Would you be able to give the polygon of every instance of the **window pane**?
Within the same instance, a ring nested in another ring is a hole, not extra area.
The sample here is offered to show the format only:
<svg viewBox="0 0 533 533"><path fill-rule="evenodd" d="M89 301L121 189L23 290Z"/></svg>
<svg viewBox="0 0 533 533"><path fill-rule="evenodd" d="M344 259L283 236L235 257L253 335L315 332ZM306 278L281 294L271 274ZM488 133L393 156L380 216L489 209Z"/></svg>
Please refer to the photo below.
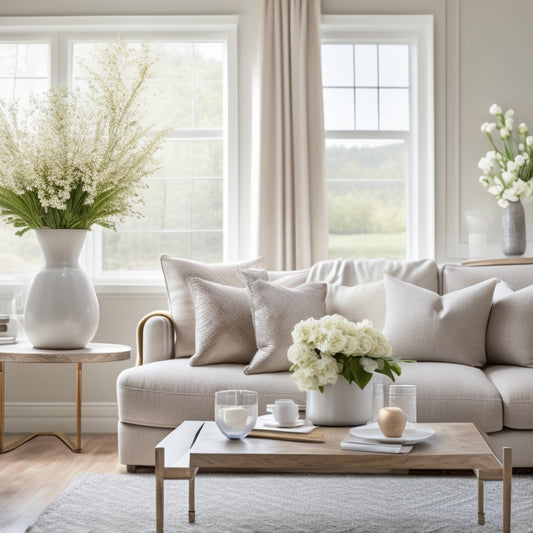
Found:
<svg viewBox="0 0 533 533"><path fill-rule="evenodd" d="M353 46L350 44L326 44L321 47L322 61L322 77L324 86L335 87L349 87L353 86L354 80L354 73Z"/></svg>
<svg viewBox="0 0 533 533"><path fill-rule="evenodd" d="M377 60L378 56L377 49L377 45L355 45L355 85L359 87L377 87L378 83L378 73Z"/></svg>
<svg viewBox="0 0 533 533"><path fill-rule="evenodd" d="M378 93L377 89L355 89L356 99L356 119L355 130L378 130Z"/></svg>
<svg viewBox="0 0 533 533"><path fill-rule="evenodd" d="M328 89L323 89L324 112L325 130L350 130L354 129L354 93L353 89Z"/></svg>
<svg viewBox="0 0 533 533"><path fill-rule="evenodd" d="M406 147L404 141L388 140L352 140L328 139L326 143L326 166L328 189L329 219L329 257L365 257L369 258L380 257L404 258L406 253L406 206L405 202L406 188Z"/></svg>
<svg viewBox="0 0 533 533"><path fill-rule="evenodd" d="M409 130L409 93L408 89L381 89L379 98L380 114L380 124L379 126L381 130Z"/></svg>
<svg viewBox="0 0 533 533"><path fill-rule="evenodd" d="M381 87L385 86L392 87L409 87L409 68L408 45L379 45L379 83Z"/></svg>
<svg viewBox="0 0 533 533"><path fill-rule="evenodd" d="M226 46L224 42L176 42L151 43L152 51L156 59L151 89L159 96L150 100L147 110L149 121L155 124L168 125L172 128L158 155L161 167L149 181L141 211L145 218L129 220L120 226L116 234L103 233L102 270L159 270L158 257L163 253L199 260L223 260L224 152L224 107ZM91 47L85 43L75 51L87 55Z"/></svg>
<svg viewBox="0 0 533 533"><path fill-rule="evenodd" d="M37 93L47 90L50 85L49 58L50 48L48 43L23 42L0 43L0 97L5 99L20 98L22 107L27 104L27 97L32 93ZM34 232L28 232L21 237L16 235L13 226L2 223L0 227L0 269L5 273L36 272L43 264Z"/></svg>

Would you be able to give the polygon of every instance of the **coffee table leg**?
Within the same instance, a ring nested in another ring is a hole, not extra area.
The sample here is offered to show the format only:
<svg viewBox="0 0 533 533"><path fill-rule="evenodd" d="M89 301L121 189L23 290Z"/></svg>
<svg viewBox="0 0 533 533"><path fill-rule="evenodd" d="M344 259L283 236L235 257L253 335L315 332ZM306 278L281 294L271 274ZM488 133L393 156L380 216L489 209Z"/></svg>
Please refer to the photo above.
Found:
<svg viewBox="0 0 533 533"><path fill-rule="evenodd" d="M483 481L478 479L478 524L480 525L484 525L485 523L484 504L484 488Z"/></svg>
<svg viewBox="0 0 533 533"><path fill-rule="evenodd" d="M511 496L512 474L512 448L508 447L504 447L503 450L503 533L510 533L511 529L510 525L511 523Z"/></svg>
<svg viewBox="0 0 533 533"><path fill-rule="evenodd" d="M196 474L192 473L189 482L189 511L188 513L189 523L195 523L195 475Z"/></svg>
<svg viewBox="0 0 533 533"><path fill-rule="evenodd" d="M156 448L155 453L155 467L156 489L156 533L163 533L164 529L164 475L165 453L164 448Z"/></svg>

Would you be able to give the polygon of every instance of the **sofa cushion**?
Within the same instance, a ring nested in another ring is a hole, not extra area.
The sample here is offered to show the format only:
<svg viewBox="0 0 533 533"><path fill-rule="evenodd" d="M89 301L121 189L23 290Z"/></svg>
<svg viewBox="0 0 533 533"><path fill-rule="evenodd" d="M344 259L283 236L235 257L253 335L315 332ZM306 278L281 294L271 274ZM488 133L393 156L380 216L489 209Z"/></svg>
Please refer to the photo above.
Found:
<svg viewBox="0 0 533 533"><path fill-rule="evenodd" d="M439 277L438 268L435 262L429 259L411 261L387 259L336 259L318 262L310 268L307 281L321 281L333 284L348 286L352 286L381 280L386 274L438 293L439 283Z"/></svg>
<svg viewBox="0 0 533 533"><path fill-rule="evenodd" d="M455 264L446 264L441 267L440 293L443 294L461 289L488 279L494 278L503 280L516 289L520 289L533 284L533 266L525 264L511 265L487 266L463 266Z"/></svg>
<svg viewBox="0 0 533 533"><path fill-rule="evenodd" d="M533 368L526 368L514 366L496 365L488 365L485 369L486 375L498 391L502 399L503 405L503 423L505 427L516 429L533 429Z"/></svg>
<svg viewBox="0 0 533 533"><path fill-rule="evenodd" d="M516 291L505 282L499 282L494 293L493 303L487 328L486 344L487 358L488 362L493 364L516 365L533 368L533 285Z"/></svg>
<svg viewBox="0 0 533 533"><path fill-rule="evenodd" d="M207 264L163 255L160 259L167 289L170 310L176 327L176 334L175 357L191 356L195 351L195 316L192 298L187 280L192 277L196 277L224 285L239 287L245 286L237 270L241 269L260 267L262 263L262 258L230 264Z"/></svg>
<svg viewBox="0 0 533 533"><path fill-rule="evenodd" d="M226 363L237 363L244 364L249 363L256 350L255 336L249 297L247 289L222 285L197 278L191 278L188 280L194 304L196 328L195 341L195 354L189 359L191 366Z"/></svg>
<svg viewBox="0 0 533 533"><path fill-rule="evenodd" d="M348 287L342 285L328 284L326 303L326 314L338 314L343 316L353 322L359 322L365 319L369 319L376 328L383 329L385 321L386 308L385 295L385 289L384 280Z"/></svg>
<svg viewBox="0 0 533 533"><path fill-rule="evenodd" d="M291 365L287 357L287 352L292 342L291 334L294 327L298 322L312 317L319 318L325 314L325 299L328 286L324 283L310 283L294 288L288 288L261 280L257 280L248 283L254 325L257 350L250 363L244 370L246 374L287 371Z"/></svg>
<svg viewBox="0 0 533 533"><path fill-rule="evenodd" d="M436 293L386 275L385 279L386 299L386 318L384 332L392 346L394 356L406 359L415 359L419 361L438 361L463 364L481 367L486 363L485 340L487 323L491 307L493 293L497 281L493 279L441 296Z"/></svg>
<svg viewBox="0 0 533 533"><path fill-rule="evenodd" d="M474 422L483 432L501 431L503 422L501 397L496 388L481 369L460 364L436 362L425 362L423 363L402 363L402 374L396 378L396 383L403 384L415 384L417 389L417 419L418 423L431 422ZM376 374L373 379L378 382L391 382L386 377Z"/></svg>
<svg viewBox="0 0 533 533"><path fill-rule="evenodd" d="M259 414L266 414L266 405L280 398L289 398L301 404L305 404L305 393L298 390L289 373L272 373L246 376L243 372L244 365L230 364L191 367L187 358L180 358L129 368L121 372L117 380L117 393L120 422L150 427L173 428L185 420L214 420L214 395L216 391L227 389L242 389L258 391Z"/></svg>

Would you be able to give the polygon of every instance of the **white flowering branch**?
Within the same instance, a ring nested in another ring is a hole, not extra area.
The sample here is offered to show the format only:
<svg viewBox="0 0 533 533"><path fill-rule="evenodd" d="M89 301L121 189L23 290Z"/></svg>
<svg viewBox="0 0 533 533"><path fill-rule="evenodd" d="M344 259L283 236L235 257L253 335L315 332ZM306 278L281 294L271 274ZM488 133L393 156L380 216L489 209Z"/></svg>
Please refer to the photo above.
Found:
<svg viewBox="0 0 533 533"><path fill-rule="evenodd" d="M144 109L153 62L147 46L132 48L120 39L98 50L89 63L80 63L88 82L88 89L82 91L56 87L39 96L33 96L28 107L21 109L20 102L0 103L0 214L6 222L18 229L17 234L39 228L88 229L95 224L112 229L128 216L140 217L137 205L142 204L142 190L146 188L145 178L157 170L156 152L161 146L167 130L156 131L152 125L146 123Z"/></svg>

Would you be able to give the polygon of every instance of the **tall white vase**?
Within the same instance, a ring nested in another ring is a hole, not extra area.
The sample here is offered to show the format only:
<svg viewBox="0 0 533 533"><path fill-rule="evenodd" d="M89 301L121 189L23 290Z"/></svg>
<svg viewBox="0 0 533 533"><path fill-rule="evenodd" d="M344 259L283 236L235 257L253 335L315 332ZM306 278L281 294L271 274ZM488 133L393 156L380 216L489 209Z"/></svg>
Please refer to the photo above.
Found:
<svg viewBox="0 0 533 533"><path fill-rule="evenodd" d="M37 348L56 349L75 349L83 347L90 342L95 335L99 320L99 307L94 287L90 279L79 263L79 259L88 231L63 229L40 229L35 231L45 260L45 265L36 275L29 289L24 310L24 328L27 339Z"/></svg>
<svg viewBox="0 0 533 533"><path fill-rule="evenodd" d="M326 426L353 426L365 424L372 419L373 409L372 380L364 389L360 389L355 383L350 384L340 375L335 385L325 385L323 393L318 390L307 391L306 418L315 425Z"/></svg>

